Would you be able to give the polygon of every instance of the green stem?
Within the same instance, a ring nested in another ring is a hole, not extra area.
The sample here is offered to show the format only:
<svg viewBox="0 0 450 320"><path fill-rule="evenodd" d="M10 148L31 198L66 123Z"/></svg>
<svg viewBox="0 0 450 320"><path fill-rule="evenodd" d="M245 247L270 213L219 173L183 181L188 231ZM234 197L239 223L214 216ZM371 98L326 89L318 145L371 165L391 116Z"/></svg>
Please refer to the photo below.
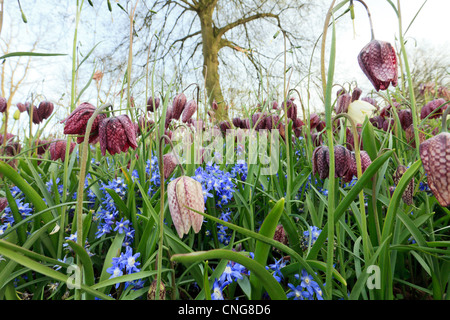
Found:
<svg viewBox="0 0 450 320"><path fill-rule="evenodd" d="M86 128L82 150L80 157L80 171L79 175L77 195L76 214L77 244L83 248L84 247L83 234L82 216L83 208L84 186L85 176L86 176L89 139L93 123L98 115L107 107L111 104L105 104L96 109L95 111L89 119ZM80 277L82 278L82 272L81 259L78 258L78 265L80 273ZM75 296L79 298L79 293ZM79 290L74 291L77 293Z"/></svg>
<svg viewBox="0 0 450 320"><path fill-rule="evenodd" d="M416 102L414 92L414 88L413 84L409 65L405 48L402 27L402 22L400 4L400 0L397 0L397 7L399 27L399 39L401 47L401 50L403 58L407 81L408 81L408 85L413 122L413 127L418 128L419 123ZM418 130L414 130L416 149L417 158L420 158L419 147L420 143Z"/></svg>

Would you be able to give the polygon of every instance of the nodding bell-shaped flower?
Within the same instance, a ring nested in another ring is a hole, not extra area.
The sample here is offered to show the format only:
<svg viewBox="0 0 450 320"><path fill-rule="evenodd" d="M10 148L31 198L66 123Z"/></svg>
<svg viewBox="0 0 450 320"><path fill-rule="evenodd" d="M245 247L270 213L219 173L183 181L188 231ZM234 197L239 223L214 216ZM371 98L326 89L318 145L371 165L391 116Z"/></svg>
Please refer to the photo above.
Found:
<svg viewBox="0 0 450 320"><path fill-rule="evenodd" d="M122 152L126 152L130 147L136 150L137 146L135 127L127 115L119 115L121 116L106 118L101 121L99 125L99 134L101 152L104 157L107 151L112 155Z"/></svg>
<svg viewBox="0 0 450 320"><path fill-rule="evenodd" d="M175 96L172 106L172 119L179 120L181 115L182 114L186 104L187 100L187 99L184 93L181 93Z"/></svg>
<svg viewBox="0 0 450 320"><path fill-rule="evenodd" d="M41 121L48 118L52 114L54 109L54 105L52 102L46 101L42 101L39 105L37 110L39 117L41 120Z"/></svg>
<svg viewBox="0 0 450 320"><path fill-rule="evenodd" d="M147 103L147 111L152 112L156 111L160 104L160 98L157 98L149 97Z"/></svg>
<svg viewBox="0 0 450 320"><path fill-rule="evenodd" d="M350 182L353 176L357 176L357 169L355 153L340 145L334 146L335 160L335 178L342 178L343 182ZM319 173L320 180L329 177L329 150L327 146L318 146L313 152L313 175ZM371 163L370 157L366 151L362 150L360 152L362 174Z"/></svg>
<svg viewBox="0 0 450 320"><path fill-rule="evenodd" d="M164 155L163 158L164 179L168 179L169 177L175 169L178 163L178 160L176 156L171 152Z"/></svg>
<svg viewBox="0 0 450 320"><path fill-rule="evenodd" d="M173 223L180 238L182 238L184 234L188 234L191 226L196 234L199 232L202 226L203 220L203 216L189 209L193 209L199 212L204 212L204 198L201 184L192 178L186 176L182 176L171 181L168 186L168 204Z"/></svg>
<svg viewBox="0 0 450 320"><path fill-rule="evenodd" d="M365 120L366 117L370 118L372 114L376 109L376 107L369 103L365 101L361 100L355 100L348 105L347 113L350 118L357 124L363 124Z"/></svg>
<svg viewBox="0 0 450 320"><path fill-rule="evenodd" d="M25 104L21 103L17 103L17 108L20 112L21 113L25 112L26 110L27 109Z"/></svg>
<svg viewBox="0 0 450 320"><path fill-rule="evenodd" d="M67 142L66 140L56 140L52 142L51 142L48 149L49 149L50 155L51 160L55 161L59 159L64 162L65 158ZM71 154L76 145L73 141L70 144L69 154Z"/></svg>
<svg viewBox="0 0 450 320"><path fill-rule="evenodd" d="M316 173L320 173L319 174L320 179L324 179L328 177L329 171L329 151L328 147L323 145L316 148L313 152L312 159L313 163L312 164L313 174L314 176Z"/></svg>
<svg viewBox="0 0 450 320"><path fill-rule="evenodd" d="M39 115L38 110L39 109L35 106L30 104L31 103L26 103L26 110L29 116L31 117L31 108L32 110L32 122L35 124L39 124L43 121L42 120Z"/></svg>
<svg viewBox="0 0 450 320"><path fill-rule="evenodd" d="M371 40L361 51L358 56L358 62L365 75L366 75L377 91L387 89L392 82L393 87L397 86L398 80L398 64L395 51L392 45L388 42L376 40Z"/></svg>
<svg viewBox="0 0 450 320"><path fill-rule="evenodd" d="M6 111L7 107L7 101L4 97L0 97L0 112L3 113Z"/></svg>
<svg viewBox="0 0 450 320"><path fill-rule="evenodd" d="M422 120L428 117L429 119L438 118L442 116L447 107L447 105L442 106L439 110L435 111L438 108L442 105L446 103L446 102L443 98L439 98L429 102L422 107L420 116ZM430 116L429 116L432 112L434 113Z"/></svg>
<svg viewBox="0 0 450 320"><path fill-rule="evenodd" d="M181 118L183 123L187 123L191 118L196 111L197 109L197 104L195 100L191 100L187 102L182 113Z"/></svg>
<svg viewBox="0 0 450 320"><path fill-rule="evenodd" d="M404 202L408 205L413 205L414 182L412 178L407 187L402 195L402 198ZM406 171L407 167L403 165L399 165L396 171L393 176L393 178L394 182L397 186L401 178Z"/></svg>
<svg viewBox="0 0 450 320"><path fill-rule="evenodd" d="M427 182L429 187L441 206L447 207L450 206L450 133L446 132L442 132L434 137L422 142L419 147L420 156L425 171L427 175Z"/></svg>
<svg viewBox="0 0 450 320"><path fill-rule="evenodd" d="M60 123L65 123L64 134L69 134L78 135L77 140L78 145L83 142L87 124L96 109L93 105L87 102L84 102L77 106L73 112L65 119ZM89 138L89 143L96 143L99 137L98 132L99 124L102 120L106 118L106 114L99 114L94 121L91 128L91 132Z"/></svg>

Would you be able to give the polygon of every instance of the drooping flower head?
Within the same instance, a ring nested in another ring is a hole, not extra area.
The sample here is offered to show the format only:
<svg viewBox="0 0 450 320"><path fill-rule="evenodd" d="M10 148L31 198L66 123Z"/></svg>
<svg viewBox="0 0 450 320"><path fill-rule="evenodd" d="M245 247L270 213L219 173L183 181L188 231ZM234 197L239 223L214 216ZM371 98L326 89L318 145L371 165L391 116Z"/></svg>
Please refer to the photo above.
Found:
<svg viewBox="0 0 450 320"><path fill-rule="evenodd" d="M119 115L121 116L105 118L101 121L99 125L99 132L100 146L103 157L107 151L112 155L122 152L126 152L130 147L136 150L137 146L135 128L129 117L126 115Z"/></svg>
<svg viewBox="0 0 450 320"><path fill-rule="evenodd" d="M204 200L202 186L200 183L192 178L185 176L183 176L171 181L168 186L168 197L169 209L172 219L174 225L180 238L182 238L184 234L187 234L192 226L196 234L200 231L203 221L203 216L189 209L189 207L199 212L204 212Z"/></svg>
<svg viewBox="0 0 450 320"><path fill-rule="evenodd" d="M65 140L57 140L52 142L51 142L49 146L50 156L51 160L55 161L59 159L62 161L65 161L65 157L66 151L67 141ZM71 154L76 144L72 141L70 144L69 154Z"/></svg>
<svg viewBox="0 0 450 320"><path fill-rule="evenodd" d="M376 40L371 40L361 51L358 56L358 62L365 75L366 75L377 91L387 89L392 82L393 87L397 86L398 80L398 65L395 51L392 45L388 42Z"/></svg>
<svg viewBox="0 0 450 320"><path fill-rule="evenodd" d="M68 117L60 123L65 123L64 134L71 134L78 135L77 140L79 144L84 141L84 136L86 131L86 127L89 120L95 111L96 109L93 105L87 102L84 102L77 107ZM89 143L96 143L98 140L98 134L99 124L102 120L106 118L106 114L99 114L95 119L92 125L89 139Z"/></svg>
<svg viewBox="0 0 450 320"><path fill-rule="evenodd" d="M421 143L419 147L420 156L425 171L427 175L427 182L429 187L441 206L447 207L450 206L450 133L446 132L442 132L442 133Z"/></svg>

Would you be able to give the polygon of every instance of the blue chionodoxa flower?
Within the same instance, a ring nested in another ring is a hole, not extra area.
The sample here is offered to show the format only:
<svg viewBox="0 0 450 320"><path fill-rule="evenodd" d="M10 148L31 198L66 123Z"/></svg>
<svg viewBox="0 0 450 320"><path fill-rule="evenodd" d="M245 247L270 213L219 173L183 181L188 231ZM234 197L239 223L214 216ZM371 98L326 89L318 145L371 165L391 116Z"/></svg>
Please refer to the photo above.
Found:
<svg viewBox="0 0 450 320"><path fill-rule="evenodd" d="M127 245L125 253L121 253L120 257L112 257L112 266L106 270L111 275L109 279L118 277L127 274L137 273L141 270L137 267L141 264L136 260L140 257L140 252L133 254L133 249ZM116 289L121 283L116 283ZM124 285L127 287L130 283L128 282Z"/></svg>
<svg viewBox="0 0 450 320"><path fill-rule="evenodd" d="M216 278L215 281L213 285L213 291L211 294L211 299L214 300L224 300L223 291L223 290L229 283L227 281L221 284L219 282Z"/></svg>

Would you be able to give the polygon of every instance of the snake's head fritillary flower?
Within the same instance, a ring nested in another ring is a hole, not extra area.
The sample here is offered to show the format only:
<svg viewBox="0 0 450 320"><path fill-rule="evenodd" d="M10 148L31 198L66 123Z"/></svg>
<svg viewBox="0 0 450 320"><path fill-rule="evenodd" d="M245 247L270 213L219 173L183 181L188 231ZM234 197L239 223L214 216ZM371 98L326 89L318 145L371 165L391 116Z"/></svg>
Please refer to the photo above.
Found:
<svg viewBox="0 0 450 320"><path fill-rule="evenodd" d="M93 105L87 102L84 102L77 106L73 112L65 119L60 123L65 123L64 134L69 134L78 135L77 140L78 145L84 141L84 136L86 132L86 127L89 120L95 111L96 109ZM106 114L99 114L93 122L89 139L89 143L96 143L98 140L98 134L99 124L102 120L106 118Z"/></svg>
<svg viewBox="0 0 450 320"><path fill-rule="evenodd" d="M168 186L168 197L169 209L173 223L180 238L182 238L184 234L187 234L192 226L195 233L200 231L203 221L203 216L189 209L193 209L199 212L204 212L204 200L202 187L201 183L187 176L182 176L171 181Z"/></svg>
<svg viewBox="0 0 450 320"><path fill-rule="evenodd" d="M376 40L371 40L361 51L358 56L358 62L365 75L366 75L377 91L382 90L386 90L391 83L395 87L398 82L398 65L396 53L392 45L388 42Z"/></svg>
<svg viewBox="0 0 450 320"><path fill-rule="evenodd" d="M189 100L184 107L181 117L183 123L187 123L192 117L195 112L196 112L197 108L197 104L195 100Z"/></svg>
<svg viewBox="0 0 450 320"><path fill-rule="evenodd" d="M99 134L100 146L103 157L105 155L107 150L111 155L122 152L126 152L130 147L136 150L137 146L135 128L135 126L127 115L119 115L121 116L106 118L101 121L99 125Z"/></svg>
<svg viewBox="0 0 450 320"><path fill-rule="evenodd" d="M0 200L0 212L2 212L8 205L8 203L7 198L3 197L1 197Z"/></svg>
<svg viewBox="0 0 450 320"><path fill-rule="evenodd" d="M289 241L287 234L283 226L280 224L281 225L277 225L274 235L273 239L285 245L288 245Z"/></svg>
<svg viewBox="0 0 450 320"><path fill-rule="evenodd" d="M37 111L41 120L41 121L48 118L52 114L54 109L54 105L52 102L46 101L42 101L39 105Z"/></svg>
<svg viewBox="0 0 450 320"><path fill-rule="evenodd" d="M179 93L181 94L176 95L173 101L172 108L172 119L179 120L182 113L183 113L185 106L187 102L187 99L184 93Z"/></svg>
<svg viewBox="0 0 450 320"><path fill-rule="evenodd" d="M26 105L22 103L17 103L17 106L16 104L18 111L19 109L20 113L22 113L26 111Z"/></svg>
<svg viewBox="0 0 450 320"><path fill-rule="evenodd" d="M178 160L174 153L171 152L166 154L163 157L163 164L164 178L166 179L170 178L169 177L175 169L178 163Z"/></svg>
<svg viewBox="0 0 450 320"><path fill-rule="evenodd" d="M51 142L49 146L49 148L50 156L51 160L55 161L59 159L64 162L65 158L67 142L66 140L56 140L52 142ZM70 143L69 155L73 152L73 148L74 150L76 144L73 142Z"/></svg>
<svg viewBox="0 0 450 320"><path fill-rule="evenodd" d="M324 179L328 177L329 171L329 150L327 146L322 145L314 149L312 157L312 165L313 175L314 175L319 172L319 175L320 179Z"/></svg>
<svg viewBox="0 0 450 320"><path fill-rule="evenodd" d="M407 187L402 195L402 198L404 202L408 205L413 205L414 182L414 179L410 179L412 180L409 182ZM404 173L407 171L407 167L403 165L399 165L396 171L393 176L393 178L394 182L397 186L399 182Z"/></svg>
<svg viewBox="0 0 450 320"><path fill-rule="evenodd" d="M154 279L151 284L147 294L147 300L156 300L157 279ZM164 284L161 280L160 284L159 299L160 300L165 300L166 294L166 289Z"/></svg>
<svg viewBox="0 0 450 320"><path fill-rule="evenodd" d="M410 109L403 109L398 112L398 115L399 119L403 130L405 130L412 125L413 121L412 117L412 113Z"/></svg>
<svg viewBox="0 0 450 320"><path fill-rule="evenodd" d="M442 106L439 110L435 111L438 108L446 102L443 98L439 98L429 102L422 107L420 116L422 120L423 119L424 119L428 116L429 119L438 118L442 116L447 107L447 105ZM434 113L430 116L429 116L432 112Z"/></svg>
<svg viewBox="0 0 450 320"><path fill-rule="evenodd" d="M147 111L152 112L156 111L158 108L160 104L160 98L156 97L157 98L149 97L147 103Z"/></svg>
<svg viewBox="0 0 450 320"><path fill-rule="evenodd" d="M233 125L237 128L241 128L242 123L240 118L238 117L236 117L232 119L232 121Z"/></svg>
<svg viewBox="0 0 450 320"><path fill-rule="evenodd" d="M352 95L351 95L348 93L345 92L340 94L339 95L337 99L336 106L335 110L336 114L345 113L347 113L348 109L349 106L352 101Z"/></svg>
<svg viewBox="0 0 450 320"><path fill-rule="evenodd" d="M231 129L231 125L229 121L225 120L224 120L219 123L219 127L220 129L223 134L226 134L227 130L230 129Z"/></svg>
<svg viewBox="0 0 450 320"><path fill-rule="evenodd" d="M30 110L32 109L32 121L34 124L38 124L42 122L42 120L39 115L38 110L39 109L35 106L30 104L31 103L26 103L26 109L29 116L31 117L30 112L31 112Z"/></svg>
<svg viewBox="0 0 450 320"><path fill-rule="evenodd" d="M351 157L349 158L348 165L348 170L343 177L343 182L347 183L351 181L353 177L353 176L357 177L357 170L356 157L355 152L351 152ZM362 175L372 162L370 157L368 153L366 151L362 150L360 152L361 165L361 169Z"/></svg>
<svg viewBox="0 0 450 320"><path fill-rule="evenodd" d="M7 101L4 97L0 97L0 112L3 113L6 111L7 107Z"/></svg>
<svg viewBox="0 0 450 320"><path fill-rule="evenodd" d="M441 206L447 207L450 206L450 133L446 132L442 132L434 137L422 142L419 147L420 156L425 171L427 175L427 181L429 187Z"/></svg>

